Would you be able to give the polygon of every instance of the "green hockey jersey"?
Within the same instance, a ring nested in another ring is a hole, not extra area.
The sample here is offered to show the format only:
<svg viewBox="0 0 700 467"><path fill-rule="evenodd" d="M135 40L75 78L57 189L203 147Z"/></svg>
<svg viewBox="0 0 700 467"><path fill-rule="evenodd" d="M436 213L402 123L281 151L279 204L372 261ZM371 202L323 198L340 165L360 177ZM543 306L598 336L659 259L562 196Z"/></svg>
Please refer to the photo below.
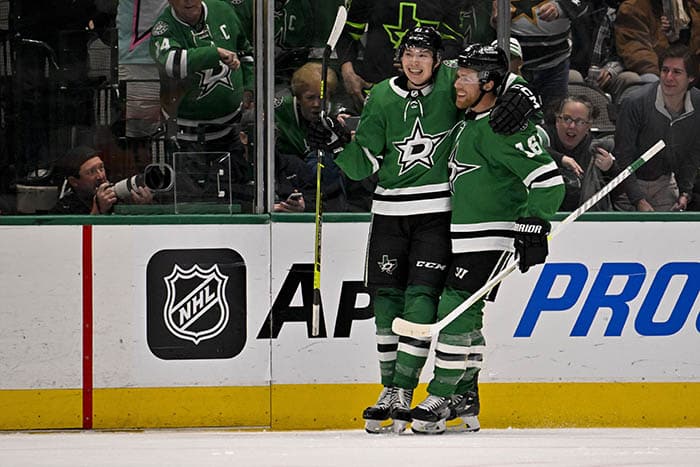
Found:
<svg viewBox="0 0 700 467"><path fill-rule="evenodd" d="M298 109L296 97L290 96L276 97L274 102L275 112L275 124L276 146L280 153L287 154L295 154L302 158L310 151L309 147L306 140L306 136L308 131L308 126L302 122L303 120Z"/></svg>
<svg viewBox="0 0 700 467"><path fill-rule="evenodd" d="M511 136L496 135L488 123L489 111L479 114L469 113L466 119L455 126L450 136L452 149L449 157L450 185L452 192L452 215L451 230L452 250L456 253L498 250L513 251L513 238L514 222L517 218L533 216L548 220L558 210L564 195L564 182L553 159L542 147L535 125L531 122L526 129Z"/></svg>
<svg viewBox="0 0 700 467"><path fill-rule="evenodd" d="M395 77L382 81L374 87L365 106L353 141L347 144L336 160L337 164L350 179L361 180L377 172L378 182L373 198L372 212L385 215L406 215L450 211L450 205L447 163L450 148L445 140L451 128L457 121L460 113L455 104L453 81L456 73L456 64L452 61L442 63L436 73L434 82L421 90L407 90L406 86L401 84L405 77Z"/></svg>
<svg viewBox="0 0 700 467"><path fill-rule="evenodd" d="M306 139L308 133L309 125L302 116L297 98L293 96L283 96L281 97L276 97L274 101L276 147L280 153L291 154L304 158L310 150L310 148ZM331 101L327 101L326 113L331 116L335 116L344 109L341 104L335 103Z"/></svg>
<svg viewBox="0 0 700 467"><path fill-rule="evenodd" d="M244 90L253 90L254 77L252 48L230 3L220 0L204 0L202 4L204 9L202 22L192 27L177 17L171 7L167 7L153 26L150 47L150 52L158 66L161 77L161 104L167 116L176 114L178 123L178 138L196 141L199 129L205 128L205 140L212 140L223 136L231 131L231 125L239 114ZM237 52L242 65L235 71L220 61L217 46Z"/></svg>

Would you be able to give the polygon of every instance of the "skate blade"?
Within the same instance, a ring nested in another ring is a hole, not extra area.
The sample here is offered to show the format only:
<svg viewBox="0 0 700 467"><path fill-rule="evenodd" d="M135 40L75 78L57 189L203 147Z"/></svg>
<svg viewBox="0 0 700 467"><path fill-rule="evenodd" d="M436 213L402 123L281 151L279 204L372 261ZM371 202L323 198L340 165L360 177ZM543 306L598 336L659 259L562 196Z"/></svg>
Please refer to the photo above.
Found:
<svg viewBox="0 0 700 467"><path fill-rule="evenodd" d="M393 431L395 434L399 434L403 433L406 429L407 428L408 422L403 420L394 420L393 427Z"/></svg>
<svg viewBox="0 0 700 467"><path fill-rule="evenodd" d="M411 424L411 428L414 433L419 434L433 435L437 434L441 434L445 432L446 428L446 424L445 420L441 420L437 422L431 422L418 420L414 419Z"/></svg>
<svg viewBox="0 0 700 467"><path fill-rule="evenodd" d="M392 433L394 432L393 421L389 419L387 420L365 420L365 432L372 434L381 434Z"/></svg>
<svg viewBox="0 0 700 467"><path fill-rule="evenodd" d="M474 416L463 416L455 419L447 423L446 431L453 433L472 432L478 432L480 428L478 417Z"/></svg>

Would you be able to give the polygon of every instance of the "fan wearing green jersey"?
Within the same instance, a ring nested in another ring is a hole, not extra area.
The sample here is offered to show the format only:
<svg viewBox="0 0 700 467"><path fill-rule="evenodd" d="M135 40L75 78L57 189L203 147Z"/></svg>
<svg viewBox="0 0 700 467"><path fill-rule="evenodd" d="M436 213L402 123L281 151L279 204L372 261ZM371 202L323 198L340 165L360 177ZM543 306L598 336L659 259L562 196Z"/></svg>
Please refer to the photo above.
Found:
<svg viewBox="0 0 700 467"><path fill-rule="evenodd" d="M511 135L496 134L489 124L489 116L496 103L499 88L507 77L509 64L505 52L497 47L474 44L469 46L459 55L457 76L454 82L457 108L467 110L464 119L455 125L449 137L449 180L452 208L450 234L452 255L437 312L438 320L450 313L502 269L515 251L522 271L544 262L547 255L547 236L550 226L548 221L560 205L564 194L564 183L555 163L539 142L535 125L531 122L522 130ZM429 396L411 411L413 432L427 434L438 434L445 431L447 419L461 418L464 430L477 432L479 407L477 378L481 365L485 342L482 331L484 300L479 300L440 332L436 345L434 375L428 387ZM487 299L494 299L496 290L492 290Z"/></svg>
<svg viewBox="0 0 700 467"><path fill-rule="evenodd" d="M315 207L315 186L317 151L311 150L307 141L307 135L310 123L320 119L321 110L320 86L322 71L322 63L308 62L295 71L291 80L291 96L276 97L274 102L276 147L280 157L300 159L306 167L305 172L311 172L314 183L308 187L301 184L307 178L300 173L289 182L300 183L294 187L304 194L307 209L313 211ZM342 175L330 156L325 161L323 169L322 188L324 208L325 212L346 210L346 199L344 181ZM329 67L326 80L326 114L336 115L343 110L332 103L338 83L337 74Z"/></svg>
<svg viewBox="0 0 700 467"><path fill-rule="evenodd" d="M233 181L245 182L249 168L242 155L243 151L234 126L240 119L243 108L252 107L252 93L254 82L252 47L247 39L236 12L228 1L216 0L168 0L169 4L154 24L150 44L150 52L158 67L161 79L161 105L165 118L177 120L177 139L182 151L208 151L231 152L232 160Z"/></svg>

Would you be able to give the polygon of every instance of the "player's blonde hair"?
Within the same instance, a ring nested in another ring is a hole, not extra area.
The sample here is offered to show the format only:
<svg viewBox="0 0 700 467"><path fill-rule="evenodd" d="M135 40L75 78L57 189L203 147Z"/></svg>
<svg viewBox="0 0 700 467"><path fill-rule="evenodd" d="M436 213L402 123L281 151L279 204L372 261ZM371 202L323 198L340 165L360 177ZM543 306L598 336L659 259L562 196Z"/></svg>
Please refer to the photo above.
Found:
<svg viewBox="0 0 700 467"><path fill-rule="evenodd" d="M320 86L322 64L317 62L308 62L296 70L292 75L291 84L291 91L294 96L298 96L310 89L319 90ZM337 87L338 81L337 75L333 69L329 67L327 72L326 87L326 93L328 96L333 95Z"/></svg>

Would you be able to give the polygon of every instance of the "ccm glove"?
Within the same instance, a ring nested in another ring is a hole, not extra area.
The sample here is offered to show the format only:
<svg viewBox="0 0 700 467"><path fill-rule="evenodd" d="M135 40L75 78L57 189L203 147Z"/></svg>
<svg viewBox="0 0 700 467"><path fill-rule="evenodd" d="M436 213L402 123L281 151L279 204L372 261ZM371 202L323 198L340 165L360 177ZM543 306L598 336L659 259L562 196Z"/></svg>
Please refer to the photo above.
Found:
<svg viewBox="0 0 700 467"><path fill-rule="evenodd" d="M351 141L351 133L341 124L336 119L326 116L310 123L309 129L307 135L307 140L311 149L329 151L335 154L341 151L346 143Z"/></svg>
<svg viewBox="0 0 700 467"><path fill-rule="evenodd" d="M489 124L496 133L510 135L523 130L527 127L529 119L533 114L541 109L539 99L527 86L520 84L514 84L505 91L498 99L495 106L490 115Z"/></svg>
<svg viewBox="0 0 700 467"><path fill-rule="evenodd" d="M515 237L514 244L517 257L519 260L519 268L524 274L532 266L544 263L548 254L548 241L547 237L550 231L550 223L545 220L535 217L522 217L516 220L515 227Z"/></svg>

